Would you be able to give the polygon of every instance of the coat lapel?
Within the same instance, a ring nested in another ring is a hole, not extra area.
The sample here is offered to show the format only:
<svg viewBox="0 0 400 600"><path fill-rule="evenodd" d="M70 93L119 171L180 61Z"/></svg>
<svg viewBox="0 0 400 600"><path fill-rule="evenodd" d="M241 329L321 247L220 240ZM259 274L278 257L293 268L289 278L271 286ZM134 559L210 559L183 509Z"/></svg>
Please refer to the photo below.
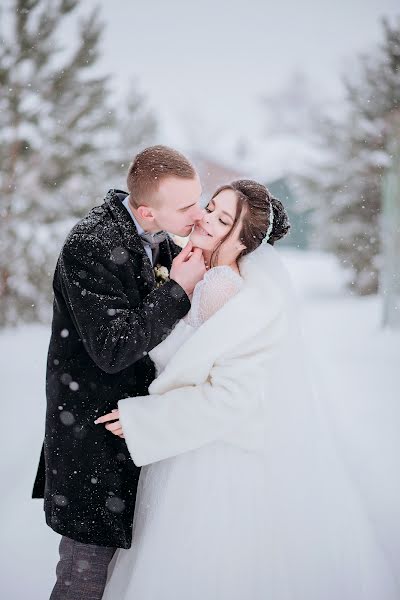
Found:
<svg viewBox="0 0 400 600"><path fill-rule="evenodd" d="M152 290L155 286L155 278L152 265L145 251L140 237L132 219L122 202L128 194L120 190L111 189L107 194L104 201L113 218L117 223L121 233L125 250L132 255L136 265L138 260L141 262L140 271L140 277L148 292ZM122 248L118 248L117 251L120 252Z"/></svg>
<svg viewBox="0 0 400 600"><path fill-rule="evenodd" d="M142 242L132 219L128 212L122 203L128 194L126 192L119 190L111 189L107 194L104 201L109 211L111 212L114 219L116 221L121 232L125 247L131 252L141 254L145 254Z"/></svg>

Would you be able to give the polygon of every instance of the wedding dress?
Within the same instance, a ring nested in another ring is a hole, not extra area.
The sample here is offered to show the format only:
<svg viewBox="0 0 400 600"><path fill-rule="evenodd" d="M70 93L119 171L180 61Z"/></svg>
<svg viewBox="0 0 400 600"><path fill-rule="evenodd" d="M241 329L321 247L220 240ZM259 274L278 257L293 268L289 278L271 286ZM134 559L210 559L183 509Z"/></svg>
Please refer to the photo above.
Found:
<svg viewBox="0 0 400 600"><path fill-rule="evenodd" d="M142 467L135 510L132 548L119 550L102 599L109 600L394 600L400 597L399 584L394 563L381 546L373 518L334 443L321 405L314 399L306 382L304 356L299 355L299 332L294 309L295 299L289 291L287 307L292 335L287 339L284 353L278 354L268 379L266 397L257 420L262 421L264 445L263 450L247 450L239 445L216 441ZM244 283L242 277L228 267L218 267L209 271L194 290L191 309L179 328L150 353L159 371L163 370L169 359L189 335L224 308L226 303L240 293ZM288 285L272 247L262 250L263 265L285 290ZM241 322L231 326L246 327L246 307L242 307Z"/></svg>

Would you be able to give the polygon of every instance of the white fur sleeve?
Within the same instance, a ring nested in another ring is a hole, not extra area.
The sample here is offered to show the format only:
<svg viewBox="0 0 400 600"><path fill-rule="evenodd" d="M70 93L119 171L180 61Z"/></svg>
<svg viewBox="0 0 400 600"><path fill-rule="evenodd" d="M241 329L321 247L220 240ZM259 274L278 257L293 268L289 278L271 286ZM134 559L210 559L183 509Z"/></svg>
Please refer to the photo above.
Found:
<svg viewBox="0 0 400 600"><path fill-rule="evenodd" d="M256 364L244 364L239 360L229 364L215 364L212 369L208 381L201 385L180 387L160 395L152 394L147 396L123 399L118 402L120 419L128 448L135 465L141 466L174 456L200 447L206 444L223 438L224 434L238 427L242 421L258 408L260 400L260 382L262 374Z"/></svg>
<svg viewBox="0 0 400 600"><path fill-rule="evenodd" d="M121 423L129 451L135 464L141 466L174 456L200 447L208 443L222 439L258 410L263 395L266 373L266 364L275 351L275 347L284 334L285 321L282 313L277 306L276 312L272 313L267 327L257 339L251 339L240 347L236 347L230 356L222 357L213 364L206 382L198 385L186 385L169 390L164 393L123 399L118 402Z"/></svg>
<svg viewBox="0 0 400 600"><path fill-rule="evenodd" d="M156 368L156 376L158 377L165 368L171 358L177 350L192 334L194 330L184 319L181 319L167 337L159 344L149 352L149 356L154 363Z"/></svg>

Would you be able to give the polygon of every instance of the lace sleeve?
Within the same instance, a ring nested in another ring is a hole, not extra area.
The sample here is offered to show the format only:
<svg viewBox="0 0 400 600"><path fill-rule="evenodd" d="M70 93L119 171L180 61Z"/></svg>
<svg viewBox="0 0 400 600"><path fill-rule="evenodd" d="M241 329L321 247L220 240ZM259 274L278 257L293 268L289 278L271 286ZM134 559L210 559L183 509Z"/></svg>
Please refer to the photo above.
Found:
<svg viewBox="0 0 400 600"><path fill-rule="evenodd" d="M220 267L216 267L207 272L203 280L196 286L192 300L192 306L188 316L187 322L194 327L198 327L208 319L216 312L223 307L225 303L239 291L243 283L243 278L229 267L225 266Z"/></svg>

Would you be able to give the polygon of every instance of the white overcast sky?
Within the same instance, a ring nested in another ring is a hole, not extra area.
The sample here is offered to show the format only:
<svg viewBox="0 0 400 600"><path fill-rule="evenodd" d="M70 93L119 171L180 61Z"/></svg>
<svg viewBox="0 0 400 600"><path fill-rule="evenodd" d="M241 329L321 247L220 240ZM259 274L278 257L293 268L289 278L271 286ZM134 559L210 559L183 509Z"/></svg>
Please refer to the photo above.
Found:
<svg viewBox="0 0 400 600"><path fill-rule="evenodd" d="M114 75L117 89L124 89L130 78L137 76L154 105L172 115L190 112L200 120L235 128L243 128L254 123L254 112L259 94L276 91L285 84L295 70L302 69L317 88L323 89L326 94L340 94L340 74L354 55L367 50L380 39L381 28L380 19L383 15L393 17L400 14L400 0L274 0L202 0L198 1L184 0L100 0L99 4L105 27L102 49L104 67ZM87 0L82 4L88 9L92 0Z"/></svg>
<svg viewBox="0 0 400 600"><path fill-rule="evenodd" d="M201 126L237 132L250 131L258 126L257 109L259 95L278 91L296 70L302 70L309 77L319 94L335 97L341 94L340 76L354 56L371 48L381 37L380 18L385 15L392 18L400 13L400 0L243 0L96 0L84 0L83 5L85 13L94 4L99 4L105 28L102 46L102 64L114 77L114 86L118 93L125 90L130 79L137 77L153 106L173 120L192 119Z"/></svg>

